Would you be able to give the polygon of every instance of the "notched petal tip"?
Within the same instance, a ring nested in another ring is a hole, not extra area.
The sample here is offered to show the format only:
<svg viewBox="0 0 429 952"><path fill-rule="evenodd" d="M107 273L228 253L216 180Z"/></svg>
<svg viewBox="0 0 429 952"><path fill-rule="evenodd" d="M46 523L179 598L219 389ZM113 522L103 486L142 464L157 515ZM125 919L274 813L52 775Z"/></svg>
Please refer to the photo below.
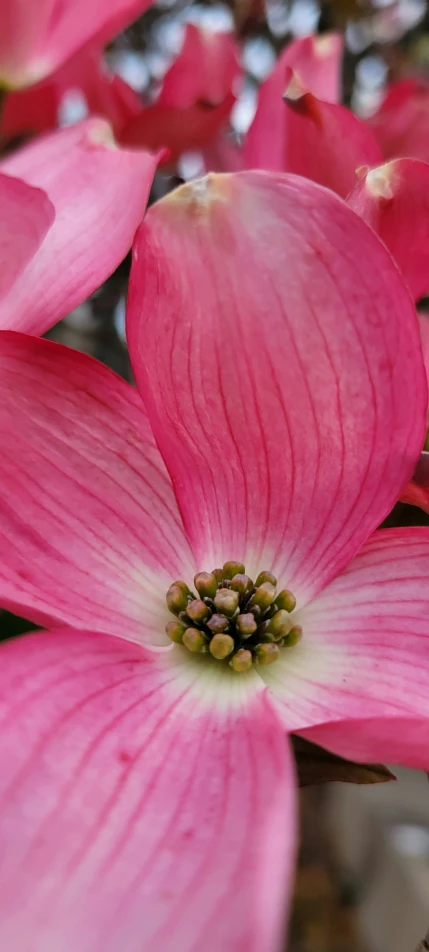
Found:
<svg viewBox="0 0 429 952"><path fill-rule="evenodd" d="M232 177L228 174L211 172L205 176L183 184L163 198L157 205L169 210L177 210L181 207L183 211L188 210L202 213L220 201L225 203L230 193L228 185Z"/></svg>
<svg viewBox="0 0 429 952"><path fill-rule="evenodd" d="M369 193L375 198L379 198L387 200L391 200L394 196L395 190L395 162L389 162L375 168L369 170L366 175L365 186Z"/></svg>
<svg viewBox="0 0 429 952"><path fill-rule="evenodd" d="M87 145L103 146L108 149L115 150L119 148L114 135L113 129L108 121L99 117L94 117L88 125L85 131L85 141L89 144Z"/></svg>
<svg viewBox="0 0 429 952"><path fill-rule="evenodd" d="M302 84L298 76L295 72L291 71L289 75L287 85L283 94L283 99L286 100L297 101L303 97L307 91Z"/></svg>

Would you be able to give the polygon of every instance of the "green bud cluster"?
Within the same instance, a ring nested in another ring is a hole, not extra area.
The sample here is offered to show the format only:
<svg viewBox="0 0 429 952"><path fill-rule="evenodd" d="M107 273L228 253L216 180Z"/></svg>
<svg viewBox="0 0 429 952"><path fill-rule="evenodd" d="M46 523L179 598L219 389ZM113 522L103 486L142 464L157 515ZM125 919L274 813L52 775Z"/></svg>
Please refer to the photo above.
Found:
<svg viewBox="0 0 429 952"><path fill-rule="evenodd" d="M222 567L211 572L199 572L194 579L196 594L182 581L176 581L169 588L166 596L167 606L177 619L166 624L166 633L173 642L184 645L192 653L209 653L220 662L226 660L236 672L248 671L254 664L270 664L279 658L281 648L295 646L303 635L299 625L293 625L290 616L296 605L295 596L286 588L277 593L277 578L268 571L260 572L255 582L247 575L243 563L228 560Z"/></svg>

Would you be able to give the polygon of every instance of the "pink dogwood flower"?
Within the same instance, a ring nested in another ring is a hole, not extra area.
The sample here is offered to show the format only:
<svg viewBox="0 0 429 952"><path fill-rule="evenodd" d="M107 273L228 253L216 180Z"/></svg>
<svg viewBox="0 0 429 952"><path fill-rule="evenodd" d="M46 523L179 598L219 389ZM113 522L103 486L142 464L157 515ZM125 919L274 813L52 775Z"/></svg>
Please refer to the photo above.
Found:
<svg viewBox="0 0 429 952"><path fill-rule="evenodd" d="M295 41L286 48L279 57L272 72L260 87L256 112L241 149L232 149L228 142L220 139L215 148L205 154L207 167L219 170L258 169L299 174L331 189L345 198L356 183L356 169L364 165L371 166L379 165L383 159L383 154L371 129L357 118L350 110L340 104L340 71L342 51L341 38L336 34L326 34L321 36L309 36Z"/></svg>
<svg viewBox="0 0 429 952"><path fill-rule="evenodd" d="M0 85L7 88L22 88L36 83L53 72L87 44L94 44L99 48L108 42L142 13L151 4L149 0L63 0L2 0L0 11Z"/></svg>
<svg viewBox="0 0 429 952"><path fill-rule="evenodd" d="M295 853L295 778L286 734L294 730L361 760L385 759L427 768L429 729L429 529L376 530L414 470L426 427L427 390L413 303L392 257L368 226L335 195L302 178L255 172L207 178L182 187L150 209L135 242L128 315L129 345L138 392L96 361L46 341L10 332L0 334L0 534L0 603L51 629L0 646L0 937L5 948L69 952L138 952L158 948L164 952L274 952L280 948Z"/></svg>
<svg viewBox="0 0 429 952"><path fill-rule="evenodd" d="M0 161L0 179L17 189L16 179L21 179L20 187L24 194L40 196L45 192L54 206L49 224L38 243L17 274L17 265L25 251L23 237L30 224L35 204L9 206L10 215L14 217L14 242L10 242L10 228L3 231L8 244L7 285L0 283L0 327L41 335L81 303L104 282L126 256L144 212L159 157L142 150L130 150L117 147L109 125L102 119L92 118L40 139ZM17 255L16 243L21 246Z"/></svg>
<svg viewBox="0 0 429 952"><path fill-rule="evenodd" d="M164 78L160 94L153 103L140 108L121 131L121 141L129 145L137 145L152 149L168 148L166 161L173 162L185 151L199 149L213 140L221 127L225 125L236 99L237 87L241 72L239 61L239 48L232 34L212 31L188 24L185 31L183 47Z"/></svg>

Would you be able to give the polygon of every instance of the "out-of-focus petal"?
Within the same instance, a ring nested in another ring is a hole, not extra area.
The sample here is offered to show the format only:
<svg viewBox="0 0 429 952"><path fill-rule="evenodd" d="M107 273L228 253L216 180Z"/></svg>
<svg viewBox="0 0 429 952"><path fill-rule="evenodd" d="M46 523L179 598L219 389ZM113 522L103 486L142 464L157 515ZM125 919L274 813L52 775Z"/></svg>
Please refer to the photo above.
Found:
<svg viewBox="0 0 429 952"><path fill-rule="evenodd" d="M290 67L296 75L298 80L305 90L312 93L325 102L338 103L341 99L341 70L343 51L343 36L338 33L326 33L322 35L312 35L295 39L283 52L266 84L271 82L273 93L275 89L275 84L279 83L278 90L280 97L284 92L284 87L280 89L285 67Z"/></svg>
<svg viewBox="0 0 429 952"><path fill-rule="evenodd" d="M367 223L380 237L391 252L413 296L416 300L429 290L429 164L417 160L404 158L391 161L380 167L371 170L364 175L348 197L347 202Z"/></svg>
<svg viewBox="0 0 429 952"><path fill-rule="evenodd" d="M367 121L368 126L372 129L386 159L401 157L410 157L429 162L429 85L420 79L408 78L391 85L378 111L371 117Z"/></svg>
<svg viewBox="0 0 429 952"><path fill-rule="evenodd" d="M25 270L20 279L0 304L0 327L41 334L88 297L116 268L129 250L137 227L142 219L158 158L148 153L121 149L116 146L109 126L103 120L94 118L60 131L26 147L0 163L0 171L23 179L30 184L45 189L55 208L55 221L39 250Z"/></svg>
<svg viewBox="0 0 429 952"><path fill-rule="evenodd" d="M23 76L28 70L28 81L32 82L32 70L30 66L27 71L27 65L34 55L34 50L40 47L43 43L55 0L2 0L0 7L0 78L3 84L25 81Z"/></svg>
<svg viewBox="0 0 429 952"><path fill-rule="evenodd" d="M0 16L0 77L6 85L23 87L39 81L53 72L87 44L92 43L100 48L146 10L152 4L150 0L96 0L14 0L2 0Z"/></svg>
<svg viewBox="0 0 429 952"><path fill-rule="evenodd" d="M428 433L426 437L423 450L417 463L413 476L412 481L408 482L399 497L400 501L414 506L420 508L429 515L429 460ZM429 314L421 310L418 315L423 357L427 377L429 381Z"/></svg>
<svg viewBox="0 0 429 952"><path fill-rule="evenodd" d="M229 558L240 559L254 569L271 568L283 584L293 589L302 604L339 572L390 509L414 467L424 439L427 394L414 307L393 259L370 229L336 196L303 179L257 172L208 177L181 187L150 209L136 239L128 309L128 334L132 364L159 446L168 467L199 568L212 567Z"/></svg>
<svg viewBox="0 0 429 952"><path fill-rule="evenodd" d="M2 225L0 235L0 297L5 295L36 253L53 222L55 215L53 206L45 192L38 188L33 188L21 180L0 174L0 209Z"/></svg>
<svg viewBox="0 0 429 952"><path fill-rule="evenodd" d="M41 624L52 624L52 620L81 628L89 627L136 640L165 644L164 626L168 619L164 595L169 584L177 578L193 579L193 567L171 485L153 438L136 390L95 360L56 344L5 331L0 334L0 476L2 488L0 506L1 559L0 564L0 604Z"/></svg>
<svg viewBox="0 0 429 952"><path fill-rule="evenodd" d="M397 715L393 717L380 717L331 722L301 732L302 736L340 755L349 757L355 762L360 763L365 762L369 751L373 759L378 760L380 756L392 763L416 769L429 770L429 717L417 718Z"/></svg>
<svg viewBox="0 0 429 952"><path fill-rule="evenodd" d="M214 139L221 126L226 122L235 100L235 86L240 74L237 46L231 34L211 32L192 25L187 25L183 49L166 75L160 95L154 104L143 109L139 115L126 126L120 140L127 144L140 145L154 150L165 146L169 151L169 161L174 161L183 151L201 148Z"/></svg>
<svg viewBox="0 0 429 952"><path fill-rule="evenodd" d="M0 940L4 949L42 949L46 952L116 952L158 948L166 952L227 949L236 952L276 952L280 946L295 854L295 780L292 760L283 732L262 693L249 696L246 684L231 672L230 690L217 701L210 678L171 662L171 655L156 656L107 636L59 632L36 634L1 646L0 857ZM212 661L207 670L216 674Z"/></svg>
<svg viewBox="0 0 429 952"><path fill-rule="evenodd" d="M376 532L346 569L294 619L303 627L302 641L293 649L285 650L282 657L270 667L258 669L269 688L288 728L298 730L333 721L410 717L425 720L429 730L429 588L429 527L383 529ZM370 747L370 733L363 758L371 763L378 758L377 750ZM313 740L324 746L323 732L320 728ZM389 761L393 755L387 745L382 759ZM353 760L353 750L343 749L341 754ZM386 729L386 743L391 735L389 723ZM429 749L426 745L426 766L429 767ZM402 745L406 747L407 737L402 735Z"/></svg>
<svg viewBox="0 0 429 952"><path fill-rule="evenodd" d="M246 167L288 172L301 175L329 188L343 197L347 196L357 181L356 170L363 165L378 165L383 157L371 130L345 107L323 101L306 92L295 74L287 67L285 71L282 94L262 86L258 109L244 145L244 163Z"/></svg>
<svg viewBox="0 0 429 952"><path fill-rule="evenodd" d="M140 97L119 76L111 72L98 50L91 47L80 52L52 75L38 84L27 89L12 92L6 97L1 124L2 137L6 139L26 134L46 132L57 128L61 113L68 101L77 96L81 97L82 103L89 113L102 116L108 120L117 136L142 107Z"/></svg>

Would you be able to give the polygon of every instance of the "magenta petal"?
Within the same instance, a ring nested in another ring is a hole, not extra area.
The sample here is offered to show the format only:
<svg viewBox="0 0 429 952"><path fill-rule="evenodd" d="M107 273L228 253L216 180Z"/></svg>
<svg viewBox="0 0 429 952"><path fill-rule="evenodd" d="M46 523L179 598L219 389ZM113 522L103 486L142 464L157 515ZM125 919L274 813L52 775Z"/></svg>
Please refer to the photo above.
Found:
<svg viewBox="0 0 429 952"><path fill-rule="evenodd" d="M43 43L53 6L55 0L5 0L1 0L0 9L0 78L3 84L7 86L10 82L20 84L25 81L27 73L29 82L32 82L32 69L27 67L35 52Z"/></svg>
<svg viewBox="0 0 429 952"><path fill-rule="evenodd" d="M375 719L380 723L379 734L386 737L386 749L381 755L381 761L392 759L401 762L401 742L404 750L404 764L407 736L398 734L395 748L389 747L394 719L410 717L423 722L421 757L429 768L429 750L426 739L429 732L429 527L380 530L373 535L346 569L295 618L303 628L303 639L297 647L284 652L284 656L268 669L259 669L274 698L289 730L300 730L331 722ZM371 729L365 736L366 747L362 746L362 758L369 762L378 759L381 748L371 748ZM323 729L319 727L316 734L305 734L324 746ZM344 747L339 752L354 760L354 747ZM343 724L341 736L347 737L347 725Z"/></svg>
<svg viewBox="0 0 429 952"><path fill-rule="evenodd" d="M135 243L128 312L128 333L133 368L159 445L170 473L198 565L210 568L229 558L244 560L256 570L270 568L305 601L341 570L389 510L412 473L424 438L427 396L414 309L406 288L389 254L362 221L332 194L302 179L256 172L209 177L181 188L150 208Z"/></svg>
<svg viewBox="0 0 429 952"><path fill-rule="evenodd" d="M96 43L100 48L145 11L152 0L61 0L2 0L0 12L0 78L8 85L20 87L32 84L49 75L89 42Z"/></svg>
<svg viewBox="0 0 429 952"><path fill-rule="evenodd" d="M47 195L41 189L32 187L20 180L0 174L0 200L2 227L0 237L0 298L6 294L34 256L43 241L48 230L52 225L55 215L53 206Z"/></svg>
<svg viewBox="0 0 429 952"><path fill-rule="evenodd" d="M109 126L103 120L94 118L46 137L26 147L0 163L0 171L21 178L30 184L45 189L55 208L55 221L38 252L23 273L20 280L0 303L0 327L41 334L88 297L116 268L129 250L137 227L143 215L157 162L156 158L148 153L120 149L115 146Z"/></svg>
<svg viewBox="0 0 429 952"><path fill-rule="evenodd" d="M288 172L304 176L331 189L343 197L347 196L357 181L356 170L363 165L378 165L382 160L382 154L370 129L361 122L346 107L322 101L306 91L295 74L288 68L284 71L282 91L272 91L262 87L256 116L249 130L244 149L244 158L246 167Z"/></svg>
<svg viewBox="0 0 429 952"><path fill-rule="evenodd" d="M347 202L377 233L392 253L413 296L416 300L429 290L429 165L414 159L403 158L395 160L368 172L360 181L348 197Z"/></svg>
<svg viewBox="0 0 429 952"><path fill-rule="evenodd" d="M65 347L23 335L4 332L0 334L0 521L1 557L0 568L0 604L41 624L51 625L53 620L80 628L87 627L154 644L165 643L165 590L176 577L192 579L194 568L169 479L153 439L140 399L135 390L98 362Z"/></svg>
<svg viewBox="0 0 429 952"><path fill-rule="evenodd" d="M286 65L293 70L303 88L325 102L336 103L341 100L341 70L343 51L343 36L338 33L326 33L322 35L311 35L299 38L290 43L279 58L271 75L281 78L283 69ZM280 96L285 91L283 87Z"/></svg>
<svg viewBox="0 0 429 952"><path fill-rule="evenodd" d="M354 761L367 763L369 758L372 763L387 761L394 764L429 771L429 718L414 718L397 715L393 717L382 717L322 724L307 730L299 732L302 736L331 751Z"/></svg>
<svg viewBox="0 0 429 952"><path fill-rule="evenodd" d="M213 32L187 24L182 50L165 77L159 97L152 105L140 110L140 114L130 121L121 135L121 141L155 150L165 146L169 151L169 160L174 162L185 150L200 149L214 140L221 126L225 124L235 101L235 87L240 75L238 55L239 49L232 35L227 33Z"/></svg>
<svg viewBox="0 0 429 952"><path fill-rule="evenodd" d="M5 102L1 127L3 136L7 138L34 132L46 132L57 128L61 108L70 96L80 92L84 98L90 113L106 118L118 135L134 116L142 111L141 98L117 75L110 71L98 50L91 47L80 52L48 78L34 86L8 94Z"/></svg>
<svg viewBox="0 0 429 952"><path fill-rule="evenodd" d="M216 706L206 694L204 678L191 679L167 654L161 658L108 636L59 632L31 636L1 645L0 856L0 940L3 949L50 948L63 952L140 952L159 948L163 952L220 952L276 952L280 946L295 853L295 774L286 740L262 693L240 704L236 693Z"/></svg>
<svg viewBox="0 0 429 952"><path fill-rule="evenodd" d="M392 84L388 89L385 97L379 109L367 122L377 138L386 159L407 156L429 162L429 86L426 82L416 78L407 78Z"/></svg>

